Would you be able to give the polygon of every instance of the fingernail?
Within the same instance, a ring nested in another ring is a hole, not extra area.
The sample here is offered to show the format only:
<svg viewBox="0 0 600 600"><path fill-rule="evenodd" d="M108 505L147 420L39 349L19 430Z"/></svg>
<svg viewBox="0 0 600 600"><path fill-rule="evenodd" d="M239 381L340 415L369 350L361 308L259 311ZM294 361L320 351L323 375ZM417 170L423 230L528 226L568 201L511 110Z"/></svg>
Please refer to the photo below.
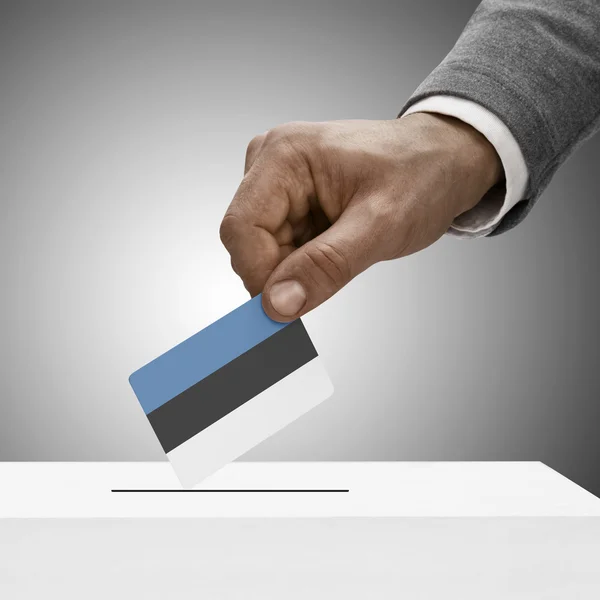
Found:
<svg viewBox="0 0 600 600"><path fill-rule="evenodd" d="M276 312L285 317L292 316L302 309L305 304L307 299L307 295L305 290L299 282L292 280L286 280L274 284L271 288L269 295L270 301L273 308Z"/></svg>

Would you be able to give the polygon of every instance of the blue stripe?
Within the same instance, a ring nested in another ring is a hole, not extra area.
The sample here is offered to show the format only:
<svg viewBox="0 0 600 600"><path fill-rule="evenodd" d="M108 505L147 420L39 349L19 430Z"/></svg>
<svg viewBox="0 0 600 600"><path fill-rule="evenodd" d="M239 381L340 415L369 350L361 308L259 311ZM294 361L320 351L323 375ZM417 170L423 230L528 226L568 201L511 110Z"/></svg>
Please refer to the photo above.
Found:
<svg viewBox="0 0 600 600"><path fill-rule="evenodd" d="M261 296L259 295L146 365L132 374L129 379L131 385L146 415L249 350L283 328L288 323L278 323L268 318L262 307Z"/></svg>

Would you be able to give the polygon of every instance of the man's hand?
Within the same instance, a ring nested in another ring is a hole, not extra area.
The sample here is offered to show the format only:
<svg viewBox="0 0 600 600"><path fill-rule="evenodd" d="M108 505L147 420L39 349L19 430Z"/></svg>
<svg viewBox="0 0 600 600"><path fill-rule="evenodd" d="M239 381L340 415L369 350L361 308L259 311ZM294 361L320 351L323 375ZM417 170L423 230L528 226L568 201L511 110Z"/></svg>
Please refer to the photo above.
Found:
<svg viewBox="0 0 600 600"><path fill-rule="evenodd" d="M252 296L263 292L264 310L275 320L288 321L299 317L329 298L362 271L377 262L405 256L429 246L447 231L455 217L476 205L489 189L502 178L502 166L494 148L481 134L461 121L439 115L416 113L399 120L381 121L343 121L320 123L292 123L281 126L253 139L247 150L244 178L221 224L221 239L231 256L232 266Z"/></svg>

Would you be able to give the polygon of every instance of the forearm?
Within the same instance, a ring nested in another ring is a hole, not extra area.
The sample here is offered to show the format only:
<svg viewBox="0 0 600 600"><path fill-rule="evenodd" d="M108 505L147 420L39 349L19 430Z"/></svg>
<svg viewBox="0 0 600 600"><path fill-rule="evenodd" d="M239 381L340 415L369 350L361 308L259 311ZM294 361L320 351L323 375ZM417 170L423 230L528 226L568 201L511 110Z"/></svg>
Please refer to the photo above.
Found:
<svg viewBox="0 0 600 600"><path fill-rule="evenodd" d="M474 101L496 115L510 130L522 151L529 174L528 184L522 199L500 223L494 233L505 231L523 218L548 183L556 170L574 148L600 127L600 1L540 0L484 0L471 19L456 45L440 65L422 84L404 107L403 112L426 97L448 95Z"/></svg>

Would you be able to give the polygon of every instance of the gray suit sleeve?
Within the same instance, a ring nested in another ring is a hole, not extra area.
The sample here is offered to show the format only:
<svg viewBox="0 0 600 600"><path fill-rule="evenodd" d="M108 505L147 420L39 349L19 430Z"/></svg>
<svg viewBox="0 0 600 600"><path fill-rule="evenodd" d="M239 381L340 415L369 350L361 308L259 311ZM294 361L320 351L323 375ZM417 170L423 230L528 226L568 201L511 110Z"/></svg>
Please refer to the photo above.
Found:
<svg viewBox="0 0 600 600"><path fill-rule="evenodd" d="M576 147L600 128L600 0L483 0L454 47L442 62L419 87L403 108L401 114L420 99L436 95L452 95L476 102L495 114L506 124L521 147L529 172L529 183L525 198L510 210L491 235L501 233L513 227L525 217L556 171Z"/></svg>

